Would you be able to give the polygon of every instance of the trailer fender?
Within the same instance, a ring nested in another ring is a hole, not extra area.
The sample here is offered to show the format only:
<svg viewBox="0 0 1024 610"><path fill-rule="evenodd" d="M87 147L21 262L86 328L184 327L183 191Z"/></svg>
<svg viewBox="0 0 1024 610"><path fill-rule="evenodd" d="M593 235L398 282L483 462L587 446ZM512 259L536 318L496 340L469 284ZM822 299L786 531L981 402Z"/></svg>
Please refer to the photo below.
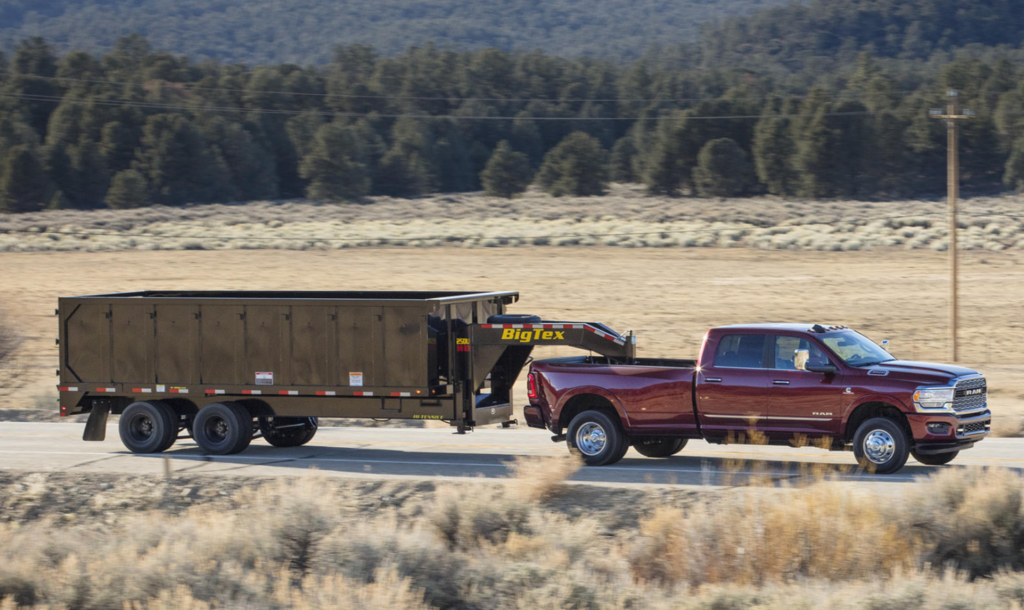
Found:
<svg viewBox="0 0 1024 610"><path fill-rule="evenodd" d="M587 406L585 399L589 397L596 397L603 399L595 402L611 404L624 429L630 429L628 416L620 400L607 389L595 386L585 386L576 388L562 396L554 411L552 421L558 422L560 428L566 427L570 419Z"/></svg>

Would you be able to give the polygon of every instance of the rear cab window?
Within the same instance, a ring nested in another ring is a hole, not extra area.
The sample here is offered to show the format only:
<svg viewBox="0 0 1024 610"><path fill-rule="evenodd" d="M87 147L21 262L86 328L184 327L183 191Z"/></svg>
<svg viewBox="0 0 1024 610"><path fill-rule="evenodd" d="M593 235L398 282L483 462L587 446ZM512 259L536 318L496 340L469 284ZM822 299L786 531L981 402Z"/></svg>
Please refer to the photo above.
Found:
<svg viewBox="0 0 1024 610"><path fill-rule="evenodd" d="M735 334L722 336L717 346L714 363L714 367L741 368L748 368L755 369L764 367L764 349L766 338L766 334Z"/></svg>

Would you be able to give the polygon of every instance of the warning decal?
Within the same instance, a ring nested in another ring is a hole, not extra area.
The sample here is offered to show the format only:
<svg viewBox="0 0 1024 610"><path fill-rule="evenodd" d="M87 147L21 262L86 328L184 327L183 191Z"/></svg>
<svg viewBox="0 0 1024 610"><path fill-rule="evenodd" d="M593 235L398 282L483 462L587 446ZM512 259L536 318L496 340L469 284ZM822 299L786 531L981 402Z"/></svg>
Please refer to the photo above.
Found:
<svg viewBox="0 0 1024 610"><path fill-rule="evenodd" d="M359 387L363 386L363 372L349 372L349 385L355 387Z"/></svg>
<svg viewBox="0 0 1024 610"><path fill-rule="evenodd" d="M256 385L274 385L274 372L255 372L255 381Z"/></svg>

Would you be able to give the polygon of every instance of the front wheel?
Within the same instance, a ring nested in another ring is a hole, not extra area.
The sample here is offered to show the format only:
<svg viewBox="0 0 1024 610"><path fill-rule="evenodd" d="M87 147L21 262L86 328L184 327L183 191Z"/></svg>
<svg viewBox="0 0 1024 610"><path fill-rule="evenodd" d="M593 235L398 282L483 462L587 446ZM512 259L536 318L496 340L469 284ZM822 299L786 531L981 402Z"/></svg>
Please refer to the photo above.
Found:
<svg viewBox="0 0 1024 610"><path fill-rule="evenodd" d="M625 436L617 423L608 415L599 411L586 411L575 416L570 423L567 430L566 439L570 451L580 453L586 465L593 466L609 465L621 459L625 452L623 449L626 442Z"/></svg>
<svg viewBox="0 0 1024 610"><path fill-rule="evenodd" d="M902 468L910 455L909 440L905 431L896 421L887 418L877 417L868 420L861 424L854 435L853 446L855 456L859 464L867 470L879 474L891 474Z"/></svg>
<svg viewBox="0 0 1024 610"><path fill-rule="evenodd" d="M958 455L959 451L954 451L936 454L922 454L912 449L911 453L914 458L919 462L926 465L935 466L939 466L947 464L953 460Z"/></svg>
<svg viewBox="0 0 1024 610"><path fill-rule="evenodd" d="M318 419L314 417L260 417L258 421L259 428L263 437L270 445L281 448L302 446L310 441L316 433L318 428Z"/></svg>
<svg viewBox="0 0 1024 610"><path fill-rule="evenodd" d="M650 438L635 442L632 447L642 455L652 458L666 458L676 454L684 448L687 443L687 439L667 438Z"/></svg>

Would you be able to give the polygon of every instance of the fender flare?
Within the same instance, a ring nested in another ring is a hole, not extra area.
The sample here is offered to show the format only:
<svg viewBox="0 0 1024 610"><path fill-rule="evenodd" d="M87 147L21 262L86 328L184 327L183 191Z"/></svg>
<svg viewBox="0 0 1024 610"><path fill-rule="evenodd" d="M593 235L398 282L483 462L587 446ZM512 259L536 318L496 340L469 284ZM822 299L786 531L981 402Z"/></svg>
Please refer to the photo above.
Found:
<svg viewBox="0 0 1024 610"><path fill-rule="evenodd" d="M869 403L881 402L891 404L898 409L905 415L909 412L913 414L913 409L909 408L903 401L891 395L875 393L860 396L855 400L845 407L841 422L840 435L846 435L848 423L853 412L862 405Z"/></svg>
<svg viewBox="0 0 1024 610"><path fill-rule="evenodd" d="M605 388L594 386L583 386L574 389L564 394L559 401L552 415L556 422L560 420L563 409L567 403L577 396L586 395L597 395L609 401L615 410L624 428L629 429L630 425L628 415L621 402L615 394Z"/></svg>

